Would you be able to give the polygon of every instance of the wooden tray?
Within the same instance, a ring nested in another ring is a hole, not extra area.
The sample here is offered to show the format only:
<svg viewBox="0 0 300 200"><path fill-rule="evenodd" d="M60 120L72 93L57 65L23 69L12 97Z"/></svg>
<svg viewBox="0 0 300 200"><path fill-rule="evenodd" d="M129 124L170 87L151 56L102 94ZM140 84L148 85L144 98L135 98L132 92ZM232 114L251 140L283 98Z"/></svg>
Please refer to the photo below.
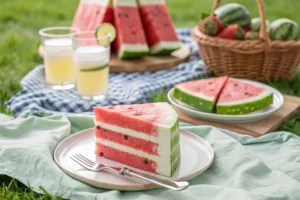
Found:
<svg viewBox="0 0 300 200"><path fill-rule="evenodd" d="M195 118L189 115L178 109L174 105L173 107L176 111L181 121L195 125L209 125L217 127L234 131L242 134L246 134L250 135L254 137L258 137L268 133L274 131L279 127L282 122L286 120L298 111L300 107L300 98L292 96L284 95L285 100L284 104L281 109L276 112L267 118L261 121L241 124L225 124L216 122L206 121L201 119Z"/></svg>
<svg viewBox="0 0 300 200"><path fill-rule="evenodd" d="M171 56L145 56L139 59L131 60L122 60L117 57L115 53L111 55L110 68L110 72L124 72L131 73L136 72L155 71L166 70L170 69L183 62L190 56L191 52L189 48L185 45L182 45L182 47L176 51L172 52ZM40 56L43 57L43 50L41 45L38 50Z"/></svg>

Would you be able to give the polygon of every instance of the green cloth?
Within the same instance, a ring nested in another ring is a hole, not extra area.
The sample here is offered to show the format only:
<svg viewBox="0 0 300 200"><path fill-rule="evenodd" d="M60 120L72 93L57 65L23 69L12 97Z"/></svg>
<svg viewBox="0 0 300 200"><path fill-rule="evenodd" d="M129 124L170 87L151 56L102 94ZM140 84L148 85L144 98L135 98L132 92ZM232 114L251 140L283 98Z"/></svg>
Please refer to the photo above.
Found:
<svg viewBox="0 0 300 200"><path fill-rule="evenodd" d="M185 190L177 192L165 189L158 189L139 192L122 192L114 190L107 190L95 188L80 182L63 173L55 164L52 157L54 149L59 142L70 134L93 126L93 120L92 116L68 115L52 115L41 117L33 116L19 117L15 119L0 114L0 173L13 177L25 184L33 187L35 191L42 193L38 186L45 188L50 194L66 198L87 200L92 199L137 199L141 200L148 199L159 199L186 200L191 199L212 200L225 200L271 199L278 200L291 199L300 200L300 138L290 133L284 132L275 132L259 138L255 138L207 126L196 126L182 125L181 127L203 138L211 144L215 152L215 160L211 167L201 175L190 181L190 187Z"/></svg>

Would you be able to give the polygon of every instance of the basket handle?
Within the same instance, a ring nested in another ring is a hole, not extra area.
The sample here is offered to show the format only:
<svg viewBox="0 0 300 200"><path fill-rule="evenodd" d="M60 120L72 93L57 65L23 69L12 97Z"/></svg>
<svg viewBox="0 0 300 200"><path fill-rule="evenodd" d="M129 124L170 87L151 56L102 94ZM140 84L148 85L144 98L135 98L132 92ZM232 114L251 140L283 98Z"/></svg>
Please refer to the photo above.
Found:
<svg viewBox="0 0 300 200"><path fill-rule="evenodd" d="M266 20L265 10L264 1L262 0L256 0L258 7L261 23L260 33L259 34L260 40L264 41L266 45L266 49L269 49L269 36L267 31ZM215 11L219 6L221 2L221 0L214 0L214 2L211 13L211 16L213 16Z"/></svg>

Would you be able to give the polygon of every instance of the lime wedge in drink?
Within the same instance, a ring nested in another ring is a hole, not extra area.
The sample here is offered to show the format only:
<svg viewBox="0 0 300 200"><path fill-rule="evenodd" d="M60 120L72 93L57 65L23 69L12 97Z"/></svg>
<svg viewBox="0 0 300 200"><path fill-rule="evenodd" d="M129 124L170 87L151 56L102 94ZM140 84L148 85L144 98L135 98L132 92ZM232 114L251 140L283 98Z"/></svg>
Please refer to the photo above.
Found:
<svg viewBox="0 0 300 200"><path fill-rule="evenodd" d="M116 36L116 30L114 26L112 24L108 23L103 23L97 27L96 32L96 38L100 39L98 41L99 45L101 45L106 46L109 42L113 42L115 40ZM109 40L106 40L105 38L108 34L109 36ZM104 39L101 39L102 38Z"/></svg>

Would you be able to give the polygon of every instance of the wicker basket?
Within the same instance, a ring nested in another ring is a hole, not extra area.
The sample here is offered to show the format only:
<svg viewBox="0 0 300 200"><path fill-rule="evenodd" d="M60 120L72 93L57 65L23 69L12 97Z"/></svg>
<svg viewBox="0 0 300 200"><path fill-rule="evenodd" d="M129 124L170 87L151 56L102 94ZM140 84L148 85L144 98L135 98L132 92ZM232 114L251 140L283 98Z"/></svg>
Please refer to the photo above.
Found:
<svg viewBox="0 0 300 200"><path fill-rule="evenodd" d="M227 76L257 80L276 79L281 78L288 79L294 74L298 67L300 60L300 41L270 41L265 22L265 13L263 0L256 0L258 5L259 12L261 20L260 39L258 40L228 40L210 36L203 34L195 27L192 34L193 38L198 42L201 56L205 63L207 68L212 71L218 76L227 75ZM212 11L213 14L215 10L219 5L221 0L215 0Z"/></svg>

